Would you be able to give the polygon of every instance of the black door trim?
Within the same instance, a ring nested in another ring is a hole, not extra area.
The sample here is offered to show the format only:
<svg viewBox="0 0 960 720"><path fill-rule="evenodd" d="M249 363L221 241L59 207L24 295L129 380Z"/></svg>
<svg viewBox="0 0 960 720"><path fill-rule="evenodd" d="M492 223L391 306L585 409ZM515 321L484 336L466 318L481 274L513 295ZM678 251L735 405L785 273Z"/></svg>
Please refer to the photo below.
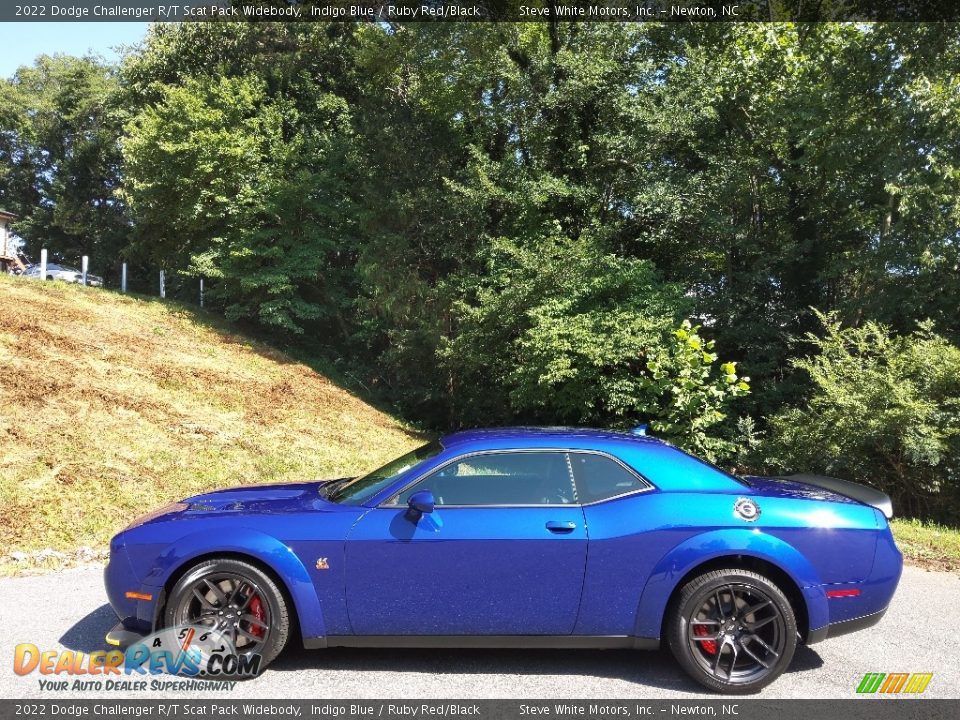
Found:
<svg viewBox="0 0 960 720"><path fill-rule="evenodd" d="M456 648L471 649L475 648L586 649L658 649L660 644L659 639L614 635L610 636L566 635L557 636L537 635L532 636L522 635L475 636L457 635L345 635L304 639L304 647L309 649L335 647L378 648Z"/></svg>

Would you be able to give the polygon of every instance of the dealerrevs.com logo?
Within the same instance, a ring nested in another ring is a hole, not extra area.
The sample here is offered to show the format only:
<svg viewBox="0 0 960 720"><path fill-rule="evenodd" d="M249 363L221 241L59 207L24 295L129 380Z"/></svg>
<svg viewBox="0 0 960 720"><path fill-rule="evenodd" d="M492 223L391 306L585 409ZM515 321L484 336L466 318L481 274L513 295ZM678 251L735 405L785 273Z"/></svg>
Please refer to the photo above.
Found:
<svg viewBox="0 0 960 720"><path fill-rule="evenodd" d="M14 672L22 677L38 672L40 689L46 691L96 690L118 691L211 689L233 689L236 680L256 676L259 672L262 657L258 654L240 654L226 635L207 627L190 625L167 628L148 636L124 650L109 650L87 653L69 650L40 650L35 644L23 643L16 645L14 656ZM171 680L147 676L175 675L187 680Z"/></svg>
<svg viewBox="0 0 960 720"><path fill-rule="evenodd" d="M860 694L922 694L925 690L933 677L933 673L866 673L855 691Z"/></svg>

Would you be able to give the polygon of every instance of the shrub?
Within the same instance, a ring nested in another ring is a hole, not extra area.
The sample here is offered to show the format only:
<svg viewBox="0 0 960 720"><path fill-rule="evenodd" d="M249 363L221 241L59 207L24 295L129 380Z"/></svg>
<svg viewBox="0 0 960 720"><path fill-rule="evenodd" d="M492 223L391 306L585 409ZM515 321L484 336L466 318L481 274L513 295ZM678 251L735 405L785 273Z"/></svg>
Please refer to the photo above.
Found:
<svg viewBox="0 0 960 720"><path fill-rule="evenodd" d="M894 336L886 326L871 322L856 328L842 328L833 316L820 315L824 330L824 337L808 336L818 354L793 362L810 375L814 389L805 406L786 409L772 418L770 436L763 447L768 463L778 470L819 472L875 486L892 495L898 513L960 520L960 349L935 333L931 323L922 323L912 335Z"/></svg>
<svg viewBox="0 0 960 720"><path fill-rule="evenodd" d="M625 427L648 421L654 433L711 459L726 455L732 447L715 432L729 400L749 391L748 378L738 377L734 363L719 363L711 341L703 340L695 326L682 318L688 302L679 288L659 279L650 263L604 253L587 242L550 239L529 250L503 241L494 246L485 277L457 307L459 331L439 352L452 377L462 424L526 422Z"/></svg>

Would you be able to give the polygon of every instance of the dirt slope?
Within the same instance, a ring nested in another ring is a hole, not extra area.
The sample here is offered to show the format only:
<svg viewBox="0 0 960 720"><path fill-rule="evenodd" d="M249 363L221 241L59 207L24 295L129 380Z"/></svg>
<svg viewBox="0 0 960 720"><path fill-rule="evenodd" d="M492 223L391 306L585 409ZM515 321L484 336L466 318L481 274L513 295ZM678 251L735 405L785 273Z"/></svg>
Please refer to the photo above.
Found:
<svg viewBox="0 0 960 720"><path fill-rule="evenodd" d="M418 436L309 368L276 351L223 329L208 316L174 304L104 291L0 276L0 548L0 566L29 565L38 549L71 550L81 546L104 547L111 535L139 514L168 501L211 488L241 484L343 476L368 469L419 443Z"/></svg>

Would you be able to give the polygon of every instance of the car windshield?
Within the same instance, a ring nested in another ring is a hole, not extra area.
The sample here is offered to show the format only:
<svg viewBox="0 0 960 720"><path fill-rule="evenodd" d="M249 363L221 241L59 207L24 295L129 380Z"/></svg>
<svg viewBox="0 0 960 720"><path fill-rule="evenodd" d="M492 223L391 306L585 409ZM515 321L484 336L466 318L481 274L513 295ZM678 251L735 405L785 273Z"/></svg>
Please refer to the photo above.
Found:
<svg viewBox="0 0 960 720"><path fill-rule="evenodd" d="M361 477L336 481L321 486L319 495L332 502L354 505L361 504L388 486L399 476L423 461L440 453L443 449L439 442L432 442L414 450Z"/></svg>

